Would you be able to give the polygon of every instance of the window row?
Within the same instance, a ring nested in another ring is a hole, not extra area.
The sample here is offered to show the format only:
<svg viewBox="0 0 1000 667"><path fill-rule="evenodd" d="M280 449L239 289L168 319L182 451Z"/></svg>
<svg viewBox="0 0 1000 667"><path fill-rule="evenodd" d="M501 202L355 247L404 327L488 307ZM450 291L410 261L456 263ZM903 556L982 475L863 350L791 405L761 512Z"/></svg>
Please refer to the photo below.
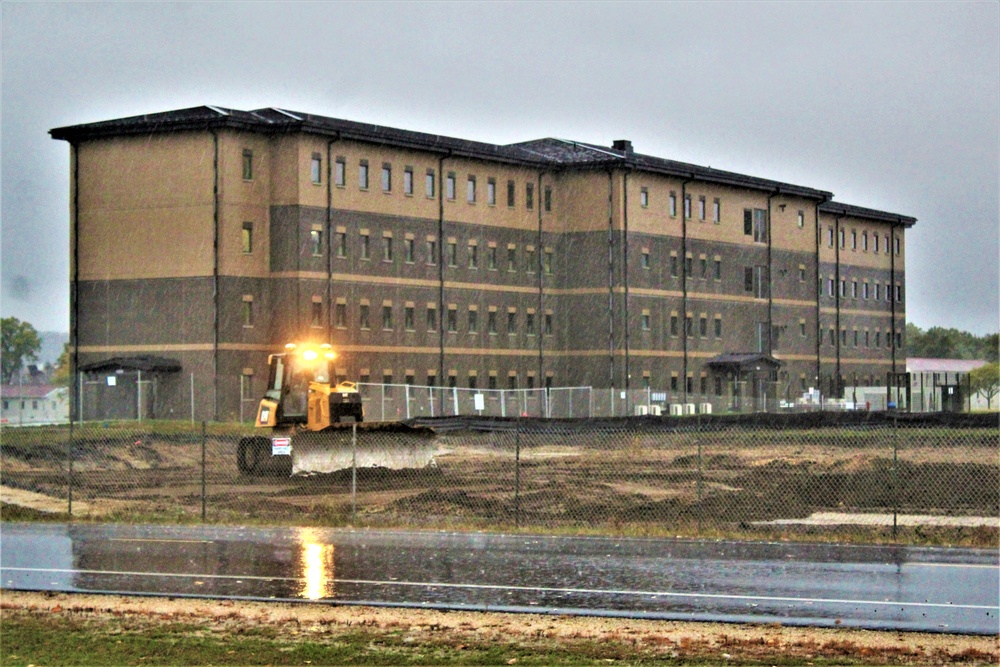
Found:
<svg viewBox="0 0 1000 667"><path fill-rule="evenodd" d="M860 236L857 229L852 228L849 235L850 241L850 247L852 251L862 250L862 252L868 252L888 254L892 251L897 257L901 250L901 239L898 235L892 237L888 234L882 235L862 229ZM840 227L837 241L841 249L847 249L848 234L846 229ZM827 247L834 247L836 233L834 227L827 226Z"/></svg>
<svg viewBox="0 0 1000 667"><path fill-rule="evenodd" d="M880 301L892 302L894 292L895 302L902 302L903 296L901 284L896 284L894 290L890 282L884 283L884 290L882 283L865 280L860 283L853 279L849 281L845 279L840 280L838 290L835 278L828 276L826 292L829 299L834 297Z"/></svg>
<svg viewBox="0 0 1000 667"><path fill-rule="evenodd" d="M480 384L480 375L478 371L469 371L464 386L474 390L480 388L493 390L504 389L512 390L521 389L535 389L537 379L534 372L529 371L522 384L516 371L511 371L507 373L505 382L500 380L497 371L493 370L488 372L486 382ZM383 369L382 374L378 379L385 385L399 384L397 378L392 369ZM425 383L419 386L438 387L437 371L430 368L422 379ZM451 389L459 386L458 374L457 370L449 370L444 387ZM402 379L402 384L413 386L417 385L416 371L407 369L404 373ZM373 382L369 369L362 369L358 376L358 383L367 384ZM553 388L554 376L549 372L541 386L547 389ZM348 377L346 373L338 373L337 382L347 381ZM382 400L390 401L394 398L391 393L386 393Z"/></svg>
<svg viewBox="0 0 1000 667"><path fill-rule="evenodd" d="M533 308L526 309L522 315L516 307L508 307L504 313L497 307L490 305L482 315L479 306L471 305L460 316L458 306L451 303L446 310L444 326L447 333L458 333L461 325L463 331L472 334L484 333L495 335L502 333L513 335L523 333L529 336L541 335L553 336L553 312L549 310L539 313ZM360 300L354 322L360 330L370 330L377 323L383 331L394 331L398 325L397 318L400 314L390 301L384 301L378 311L373 311L372 305L365 300ZM440 326L437 303L427 303L421 314L422 320L421 325L429 332L436 332ZM402 309L402 330L407 331L416 331L418 327L418 312L415 303L407 302ZM342 299L334 304L333 323L336 328L345 329L352 325L346 301ZM322 303L314 303L312 326L316 327L323 326ZM377 312L379 320L373 319Z"/></svg>
<svg viewBox="0 0 1000 667"><path fill-rule="evenodd" d="M902 347L902 331L896 331L894 335L889 330L883 332L876 328L873 333L867 329L861 330L854 328L851 332L843 326L840 331L840 347L871 348L877 349L883 346L891 350L895 344L897 348ZM825 343L830 346L836 346L838 341L835 327L829 327Z"/></svg>

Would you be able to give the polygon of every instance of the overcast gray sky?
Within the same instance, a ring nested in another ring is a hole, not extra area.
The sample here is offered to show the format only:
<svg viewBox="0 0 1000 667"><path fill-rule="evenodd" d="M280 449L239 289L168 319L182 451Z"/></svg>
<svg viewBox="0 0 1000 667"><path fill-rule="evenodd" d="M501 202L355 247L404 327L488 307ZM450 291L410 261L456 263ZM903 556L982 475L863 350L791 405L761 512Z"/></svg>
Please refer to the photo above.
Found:
<svg viewBox="0 0 1000 667"><path fill-rule="evenodd" d="M624 3L164 3L80 4L2 2L2 15L2 314L29 321L39 330L68 331L68 145L46 135L54 127L208 104L245 109L271 106L495 143L508 143L550 136L607 144L617 138L630 138L638 152L834 191L839 201L918 217L918 223L907 235L907 318L921 327L944 326L986 333L1000 328L998 301L998 128L1000 120L1000 6L996 2Z"/></svg>

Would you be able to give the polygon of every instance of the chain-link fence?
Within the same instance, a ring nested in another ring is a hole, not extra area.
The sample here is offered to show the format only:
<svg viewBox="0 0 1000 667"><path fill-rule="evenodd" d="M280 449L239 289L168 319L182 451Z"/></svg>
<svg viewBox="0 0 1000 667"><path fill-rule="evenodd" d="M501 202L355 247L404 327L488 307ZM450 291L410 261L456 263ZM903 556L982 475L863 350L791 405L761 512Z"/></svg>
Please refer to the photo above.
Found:
<svg viewBox="0 0 1000 667"><path fill-rule="evenodd" d="M343 426L331 432L292 436L290 444L232 425L167 422L118 422L2 430L0 466L4 518L66 517L103 521L194 521L373 527L413 527L458 530L538 530L603 534L823 538L996 545L1000 512L1000 432L996 415L898 415L879 413L813 413L809 414L550 420L533 418L445 417Z"/></svg>

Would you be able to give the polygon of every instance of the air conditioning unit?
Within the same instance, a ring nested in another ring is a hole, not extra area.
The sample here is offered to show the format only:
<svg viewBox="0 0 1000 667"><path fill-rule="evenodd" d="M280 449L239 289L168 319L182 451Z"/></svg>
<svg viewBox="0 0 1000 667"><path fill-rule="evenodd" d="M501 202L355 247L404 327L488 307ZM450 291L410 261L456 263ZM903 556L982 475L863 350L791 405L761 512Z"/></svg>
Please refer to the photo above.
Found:
<svg viewBox="0 0 1000 667"><path fill-rule="evenodd" d="M683 413L683 406L680 404L670 404L670 416L681 416Z"/></svg>
<svg viewBox="0 0 1000 667"><path fill-rule="evenodd" d="M650 409L650 414L656 416L662 416L662 407L658 405L651 405L649 409Z"/></svg>
<svg viewBox="0 0 1000 667"><path fill-rule="evenodd" d="M699 407L700 413L705 414L712 414L712 403L701 403Z"/></svg>
<svg viewBox="0 0 1000 667"><path fill-rule="evenodd" d="M644 416L648 414L648 407L645 405L635 405L634 408L634 414L637 416Z"/></svg>
<svg viewBox="0 0 1000 667"><path fill-rule="evenodd" d="M693 403L684 404L684 415L692 415L696 414L696 405Z"/></svg>

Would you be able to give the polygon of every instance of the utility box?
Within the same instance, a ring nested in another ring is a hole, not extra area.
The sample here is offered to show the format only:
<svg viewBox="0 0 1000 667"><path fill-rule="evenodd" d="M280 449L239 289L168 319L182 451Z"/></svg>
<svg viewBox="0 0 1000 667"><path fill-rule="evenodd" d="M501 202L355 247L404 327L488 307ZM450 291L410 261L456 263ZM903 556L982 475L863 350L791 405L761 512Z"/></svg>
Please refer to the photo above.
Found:
<svg viewBox="0 0 1000 667"><path fill-rule="evenodd" d="M699 409L701 414L712 414L712 404L706 402L700 404Z"/></svg>
<svg viewBox="0 0 1000 667"><path fill-rule="evenodd" d="M651 415L656 416L662 416L662 407L658 405L652 405L649 409Z"/></svg>
<svg viewBox="0 0 1000 667"><path fill-rule="evenodd" d="M637 416L644 416L648 414L648 407L645 405L635 405L634 408L634 414Z"/></svg>
<svg viewBox="0 0 1000 667"><path fill-rule="evenodd" d="M670 416L681 416L683 413L683 406L680 404L670 404Z"/></svg>
<svg viewBox="0 0 1000 667"><path fill-rule="evenodd" d="M693 403L684 404L684 415L692 415L696 414L696 405Z"/></svg>

